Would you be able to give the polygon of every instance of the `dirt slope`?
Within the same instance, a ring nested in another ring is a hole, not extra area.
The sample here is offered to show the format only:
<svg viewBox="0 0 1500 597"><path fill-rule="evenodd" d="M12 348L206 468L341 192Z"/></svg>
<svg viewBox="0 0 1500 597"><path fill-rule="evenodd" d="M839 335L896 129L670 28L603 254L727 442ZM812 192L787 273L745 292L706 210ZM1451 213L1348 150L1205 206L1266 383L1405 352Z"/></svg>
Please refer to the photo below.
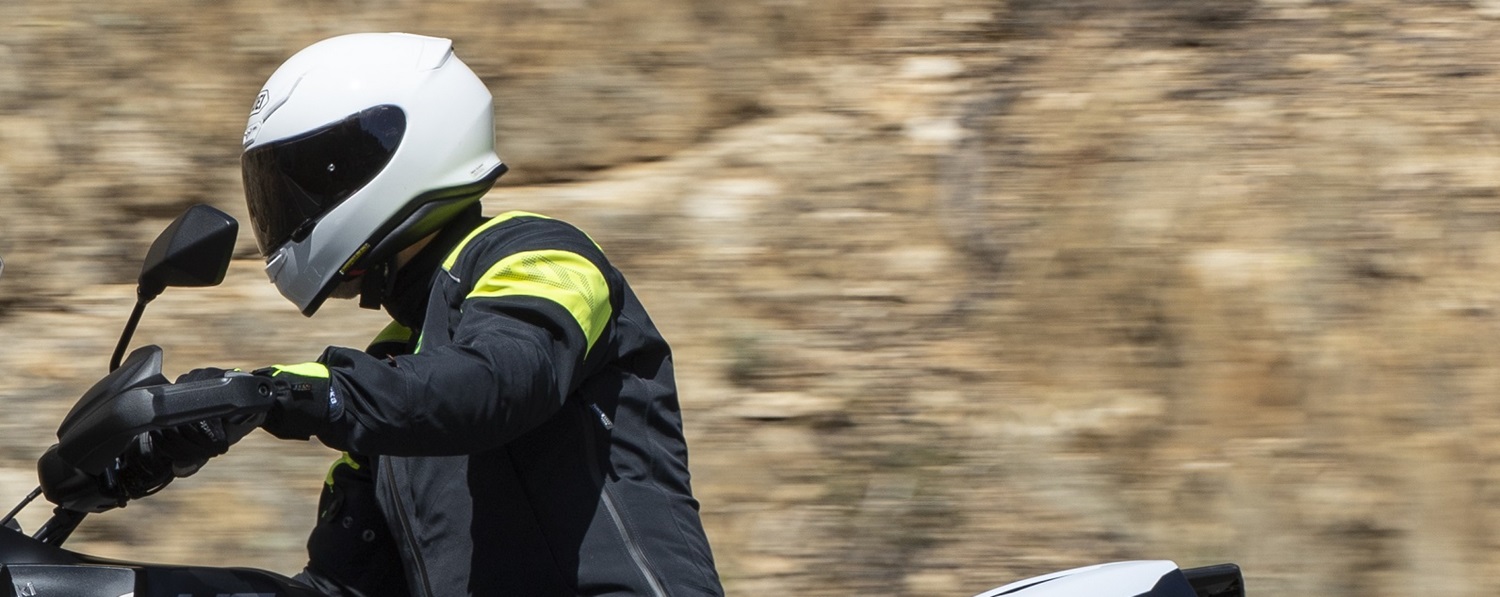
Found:
<svg viewBox="0 0 1500 597"><path fill-rule="evenodd" d="M624 270L675 347L698 494L726 586L733 594L970 594L1030 574L1113 559L1166 558L1187 565L1239 561L1255 595L1493 594L1500 589L1500 490L1495 332L1500 301L1500 124L1494 115L1500 84L1500 3L1313 0L789 1L619 0L419 2L149 1L113 4L19 1L0 5L0 305L0 491L18 498L35 484L31 465L72 400L100 374L129 306L138 259L155 233L184 205L206 201L242 217L236 145L254 91L280 60L305 44L341 32L395 29L448 36L497 95L500 152L515 169L486 200L490 210L527 209L566 218L588 229ZM256 437L153 500L90 521L77 546L109 555L296 570L328 451ZM149 313L139 338L166 346L171 372L203 364L250 366L312 358L327 344L361 344L382 324L379 315L339 304L305 321L265 283L248 235L224 287L168 293Z"/></svg>

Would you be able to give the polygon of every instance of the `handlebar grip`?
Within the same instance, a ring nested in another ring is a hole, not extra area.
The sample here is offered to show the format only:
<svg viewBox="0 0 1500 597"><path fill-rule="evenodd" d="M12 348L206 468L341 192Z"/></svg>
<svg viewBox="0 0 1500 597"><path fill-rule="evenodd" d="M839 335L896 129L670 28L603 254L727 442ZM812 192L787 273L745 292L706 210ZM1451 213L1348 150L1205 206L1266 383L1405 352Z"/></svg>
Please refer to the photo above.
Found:
<svg viewBox="0 0 1500 597"><path fill-rule="evenodd" d="M268 378L255 375L238 375L193 382L145 386L128 390L110 399L108 403L83 415L83 419L60 434L57 452L62 461L88 475L98 475L129 447L130 441L143 432L169 428L210 418L225 418L255 415L269 411L275 400L275 392Z"/></svg>
<svg viewBox="0 0 1500 597"><path fill-rule="evenodd" d="M38 462L38 473L43 493L47 500L66 510L77 512L102 512L122 505L124 501L123 497L108 495L106 485L98 475L90 475L67 463L59 453L59 446L55 444L46 450Z"/></svg>

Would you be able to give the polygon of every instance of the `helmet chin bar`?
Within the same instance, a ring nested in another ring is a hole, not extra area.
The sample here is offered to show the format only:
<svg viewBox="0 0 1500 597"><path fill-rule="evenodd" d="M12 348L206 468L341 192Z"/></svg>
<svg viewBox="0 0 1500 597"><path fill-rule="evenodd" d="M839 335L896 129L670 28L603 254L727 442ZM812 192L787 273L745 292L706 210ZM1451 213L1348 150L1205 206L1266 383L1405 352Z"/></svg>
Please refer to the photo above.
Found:
<svg viewBox="0 0 1500 597"><path fill-rule="evenodd" d="M497 163L492 169L479 179L464 184L427 191L410 200L403 212L392 218L384 228L371 237L372 247L364 259L375 262L383 262L394 258L396 254L427 236L439 230L482 198L508 169L504 163Z"/></svg>
<svg viewBox="0 0 1500 597"><path fill-rule="evenodd" d="M403 249L440 230L469 209L477 209L478 202L508 168L501 162L481 179L469 183L425 192L410 201L402 213L390 220L366 241L360 250L346 260L344 266L330 276L324 287L302 312L306 316L311 316L335 290L340 282L360 276L360 307L378 310L384 296L391 296L395 280L396 260Z"/></svg>

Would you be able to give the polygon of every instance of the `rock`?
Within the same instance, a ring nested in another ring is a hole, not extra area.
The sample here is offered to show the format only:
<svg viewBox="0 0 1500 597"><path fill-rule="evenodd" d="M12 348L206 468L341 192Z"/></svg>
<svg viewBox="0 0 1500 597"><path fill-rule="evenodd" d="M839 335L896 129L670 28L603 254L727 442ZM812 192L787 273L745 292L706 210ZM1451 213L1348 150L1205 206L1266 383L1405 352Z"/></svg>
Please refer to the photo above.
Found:
<svg viewBox="0 0 1500 597"><path fill-rule="evenodd" d="M744 419L764 421L778 421L800 419L839 414L843 409L843 404L832 398L797 392L758 392L745 395L737 405L730 407L730 411L733 415Z"/></svg>
<svg viewBox="0 0 1500 597"><path fill-rule="evenodd" d="M921 80L926 79L946 79L961 75L965 70L963 63L957 58L946 56L917 56L907 58L902 61L898 76L905 79Z"/></svg>

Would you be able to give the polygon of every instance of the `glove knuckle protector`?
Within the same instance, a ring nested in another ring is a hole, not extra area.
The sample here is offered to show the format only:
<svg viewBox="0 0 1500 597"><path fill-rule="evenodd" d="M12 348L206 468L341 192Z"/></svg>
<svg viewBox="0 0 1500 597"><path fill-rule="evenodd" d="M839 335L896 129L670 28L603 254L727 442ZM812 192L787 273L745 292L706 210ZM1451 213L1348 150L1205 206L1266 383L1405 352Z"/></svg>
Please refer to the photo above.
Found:
<svg viewBox="0 0 1500 597"><path fill-rule="evenodd" d="M327 367L321 363L314 362L295 365L278 365L255 371L255 374L271 378L276 395L275 402L261 426L277 438L306 440L316 434L330 418L331 380Z"/></svg>
<svg viewBox="0 0 1500 597"><path fill-rule="evenodd" d="M203 367L194 369L179 376L174 383L178 384L219 378L224 377L228 370L214 367Z"/></svg>

